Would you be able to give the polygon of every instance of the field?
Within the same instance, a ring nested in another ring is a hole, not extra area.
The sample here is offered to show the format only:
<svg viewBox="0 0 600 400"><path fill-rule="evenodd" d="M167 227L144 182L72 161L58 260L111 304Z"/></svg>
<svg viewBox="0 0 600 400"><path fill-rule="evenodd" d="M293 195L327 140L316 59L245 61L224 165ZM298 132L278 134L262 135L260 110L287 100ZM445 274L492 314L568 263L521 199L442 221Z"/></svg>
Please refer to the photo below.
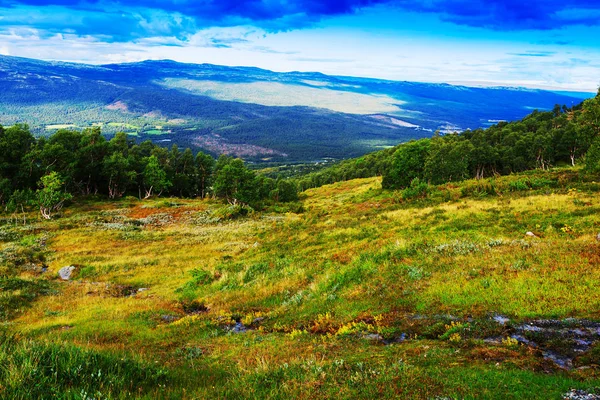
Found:
<svg viewBox="0 0 600 400"><path fill-rule="evenodd" d="M559 399L573 388L594 392L600 385L599 311L600 257L600 185L598 177L584 176L578 169L559 169L427 188L420 192L389 192L381 190L380 178L353 180L303 192L300 202L242 216L228 206L212 200L155 199L142 202L130 197L113 203L89 198L68 206L60 217L44 223L33 213L4 215L0 229L0 303L3 322L0 340L0 397L9 398L340 398L436 398ZM57 271L66 266L76 267L69 282L57 278Z"/></svg>
<svg viewBox="0 0 600 400"><path fill-rule="evenodd" d="M271 106L285 106L290 107L295 106L316 107L344 113L365 115L381 113L402 114L402 110L398 107L403 104L402 100L383 95L376 95L356 93L348 91L340 91L320 86L292 85L274 82L233 83L213 81L203 81L172 78L168 78L159 83L166 87L188 91L220 100L233 101Z"/></svg>

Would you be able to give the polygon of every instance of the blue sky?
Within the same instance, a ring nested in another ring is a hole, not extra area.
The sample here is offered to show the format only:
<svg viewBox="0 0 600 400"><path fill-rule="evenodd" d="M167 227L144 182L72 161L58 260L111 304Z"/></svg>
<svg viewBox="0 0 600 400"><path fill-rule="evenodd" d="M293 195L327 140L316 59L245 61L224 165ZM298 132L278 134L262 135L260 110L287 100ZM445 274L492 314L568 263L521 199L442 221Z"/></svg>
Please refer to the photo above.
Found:
<svg viewBox="0 0 600 400"><path fill-rule="evenodd" d="M363 76L400 80L459 83L473 85L512 85L595 92L600 84L600 2L596 0L520 0L448 0L349 0L329 1L307 0L52 0L0 0L0 54L46 59L102 64L167 58L185 62L256 66L277 71L319 71L329 74Z"/></svg>

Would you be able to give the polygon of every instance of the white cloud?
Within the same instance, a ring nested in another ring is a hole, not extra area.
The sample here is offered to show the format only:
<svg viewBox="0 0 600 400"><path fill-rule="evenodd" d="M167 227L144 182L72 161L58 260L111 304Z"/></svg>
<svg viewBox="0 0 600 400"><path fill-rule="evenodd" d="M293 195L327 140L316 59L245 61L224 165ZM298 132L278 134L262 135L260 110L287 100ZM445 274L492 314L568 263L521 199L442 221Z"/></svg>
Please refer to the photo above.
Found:
<svg viewBox="0 0 600 400"><path fill-rule="evenodd" d="M253 66L278 71L316 71L334 75L363 76L396 80L431 82L460 82L464 84L490 82L497 84L575 90L595 91L600 81L600 46L582 47L540 44L543 37L534 37L522 42L513 37L479 37L475 35L465 35L465 31L456 32L448 31L448 36L429 36L415 31L417 27L399 28L382 18L381 30L367 30L351 25L351 16L340 18L341 24L272 34L251 26L204 28L183 40L172 36L145 38L129 42L110 43L107 37L93 36L79 36L67 33L50 35L45 32L27 28L12 29L0 34L0 53L49 60L73 61L97 64L140 61L147 59L170 59L191 63L208 63L233 66ZM518 57L510 54L548 54L548 57ZM568 40L569 32L562 32Z"/></svg>

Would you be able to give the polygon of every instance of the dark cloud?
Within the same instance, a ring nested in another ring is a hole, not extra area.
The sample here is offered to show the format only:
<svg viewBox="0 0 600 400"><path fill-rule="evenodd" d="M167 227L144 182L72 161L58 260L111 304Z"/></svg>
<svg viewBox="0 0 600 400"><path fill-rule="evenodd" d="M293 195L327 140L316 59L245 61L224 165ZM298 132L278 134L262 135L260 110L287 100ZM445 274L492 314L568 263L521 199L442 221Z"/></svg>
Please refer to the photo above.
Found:
<svg viewBox="0 0 600 400"><path fill-rule="evenodd" d="M305 27L315 23L324 17L352 13L361 8L387 2L389 0L349 0L333 1L299 0L142 0L0 0L0 29L19 27L29 27L43 30L49 34L62 33L74 33L80 35L102 35L104 40L127 41L147 37L172 36L183 39L202 28L220 26L254 25L269 31L283 31ZM230 47L232 43L214 42L215 47Z"/></svg>
<svg viewBox="0 0 600 400"><path fill-rule="evenodd" d="M425 12L440 14L443 20L460 25L506 31L517 30L550 30L572 25L600 25L600 5L597 0L446 0L426 0L419 2L412 0L398 0L389 2L401 8Z"/></svg>
<svg viewBox="0 0 600 400"><path fill-rule="evenodd" d="M460 25L505 31L524 30L545 30L558 29L572 25L600 25L600 4L595 0L377 0L144 0L0 0L0 29L8 27L25 26L53 32L70 32L82 35L103 35L115 41L124 41L147 37L170 36L184 39L202 27L252 25L271 31L284 31L309 26L327 17L354 13L364 8L380 5L413 12L435 14L445 21ZM217 42L216 47L227 47L233 44ZM29 18L33 8L37 18ZM18 12L26 6L28 11Z"/></svg>

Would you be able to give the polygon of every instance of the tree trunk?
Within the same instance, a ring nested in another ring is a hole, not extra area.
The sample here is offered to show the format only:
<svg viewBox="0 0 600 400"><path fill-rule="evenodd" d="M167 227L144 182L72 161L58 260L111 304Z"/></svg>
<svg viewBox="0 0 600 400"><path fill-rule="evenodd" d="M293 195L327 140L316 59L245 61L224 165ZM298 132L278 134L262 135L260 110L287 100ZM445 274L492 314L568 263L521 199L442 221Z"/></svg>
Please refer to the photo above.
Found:
<svg viewBox="0 0 600 400"><path fill-rule="evenodd" d="M146 194L144 198L145 199L147 199L151 197L152 196L152 192L153 188L152 185L149 189L149 190L144 191L146 192Z"/></svg>
<svg viewBox="0 0 600 400"><path fill-rule="evenodd" d="M50 210L44 207L40 207L40 212L43 218L48 220L52 219L51 218Z"/></svg>

